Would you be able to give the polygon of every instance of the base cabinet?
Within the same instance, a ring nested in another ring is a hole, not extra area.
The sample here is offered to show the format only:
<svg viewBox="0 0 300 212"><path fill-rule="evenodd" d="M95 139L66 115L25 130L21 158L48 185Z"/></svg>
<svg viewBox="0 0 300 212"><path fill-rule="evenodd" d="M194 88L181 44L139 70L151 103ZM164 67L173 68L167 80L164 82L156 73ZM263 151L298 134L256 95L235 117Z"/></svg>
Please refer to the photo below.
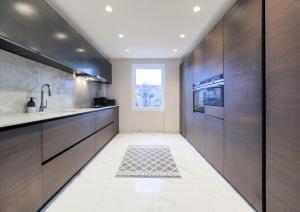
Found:
<svg viewBox="0 0 300 212"><path fill-rule="evenodd" d="M43 165L42 169L42 173L43 181L42 179L43 201L44 203L54 194L85 164L95 153L95 136L91 136L74 147L68 150L54 159Z"/></svg>
<svg viewBox="0 0 300 212"><path fill-rule="evenodd" d="M41 133L41 125L34 125L11 130L9 130L0 132L0 211L7 212L7 211L12 212L25 211L27 212L36 211L40 208L42 192L41 183L42 178L41 175Z"/></svg>
<svg viewBox="0 0 300 212"><path fill-rule="evenodd" d="M98 151L114 136L115 132L115 127L114 122L103 129L96 133L95 138L96 136L96 152Z"/></svg>

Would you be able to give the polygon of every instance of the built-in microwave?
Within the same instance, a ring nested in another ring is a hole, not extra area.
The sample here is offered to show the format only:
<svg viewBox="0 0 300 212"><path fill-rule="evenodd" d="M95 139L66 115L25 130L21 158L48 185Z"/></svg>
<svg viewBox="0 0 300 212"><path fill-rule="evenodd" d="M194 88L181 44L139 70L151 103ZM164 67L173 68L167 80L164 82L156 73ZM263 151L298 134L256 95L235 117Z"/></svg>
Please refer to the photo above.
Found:
<svg viewBox="0 0 300 212"><path fill-rule="evenodd" d="M205 111L205 106L211 106L224 107L224 80L223 75L220 75L213 77L203 81L197 84L194 84L193 89L193 106L194 112L200 112L204 113Z"/></svg>

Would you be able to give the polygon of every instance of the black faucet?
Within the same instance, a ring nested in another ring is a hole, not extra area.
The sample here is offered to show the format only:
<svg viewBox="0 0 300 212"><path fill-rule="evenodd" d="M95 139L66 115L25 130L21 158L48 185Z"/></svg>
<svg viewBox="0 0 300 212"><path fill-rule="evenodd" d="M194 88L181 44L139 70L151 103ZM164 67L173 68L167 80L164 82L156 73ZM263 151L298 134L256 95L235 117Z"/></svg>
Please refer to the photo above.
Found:
<svg viewBox="0 0 300 212"><path fill-rule="evenodd" d="M43 88L46 87L48 88L48 96L52 96L51 95L50 85L48 84L44 84L41 89L41 102L39 110L39 112L43 112L45 108L46 110L47 106L47 101L46 99L46 104L44 107L44 95Z"/></svg>

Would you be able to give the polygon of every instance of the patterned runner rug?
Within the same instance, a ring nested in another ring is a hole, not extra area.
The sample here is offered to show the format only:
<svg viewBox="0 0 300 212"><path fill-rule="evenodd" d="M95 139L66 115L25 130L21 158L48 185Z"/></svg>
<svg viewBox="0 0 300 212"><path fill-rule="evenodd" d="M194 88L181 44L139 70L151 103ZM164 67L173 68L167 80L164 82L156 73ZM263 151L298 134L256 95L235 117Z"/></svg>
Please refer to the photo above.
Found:
<svg viewBox="0 0 300 212"><path fill-rule="evenodd" d="M118 171L116 175L118 177L180 177L180 174L178 170L175 162L170 151L170 147L163 145L130 145L127 149Z"/></svg>

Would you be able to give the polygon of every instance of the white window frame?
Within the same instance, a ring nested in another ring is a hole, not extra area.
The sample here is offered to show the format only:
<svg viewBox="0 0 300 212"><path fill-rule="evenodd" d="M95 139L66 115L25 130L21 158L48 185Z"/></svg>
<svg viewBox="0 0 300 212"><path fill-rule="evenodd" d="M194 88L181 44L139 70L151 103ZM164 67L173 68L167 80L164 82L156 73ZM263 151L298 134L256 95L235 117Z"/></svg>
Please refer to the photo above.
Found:
<svg viewBox="0 0 300 212"><path fill-rule="evenodd" d="M164 111L165 105L165 65L163 64L132 64L132 90L131 95L132 103L132 107L134 111ZM148 108L136 107L136 92L135 88L136 84L136 69L160 69L161 71L161 76L162 94L162 103L160 108Z"/></svg>

